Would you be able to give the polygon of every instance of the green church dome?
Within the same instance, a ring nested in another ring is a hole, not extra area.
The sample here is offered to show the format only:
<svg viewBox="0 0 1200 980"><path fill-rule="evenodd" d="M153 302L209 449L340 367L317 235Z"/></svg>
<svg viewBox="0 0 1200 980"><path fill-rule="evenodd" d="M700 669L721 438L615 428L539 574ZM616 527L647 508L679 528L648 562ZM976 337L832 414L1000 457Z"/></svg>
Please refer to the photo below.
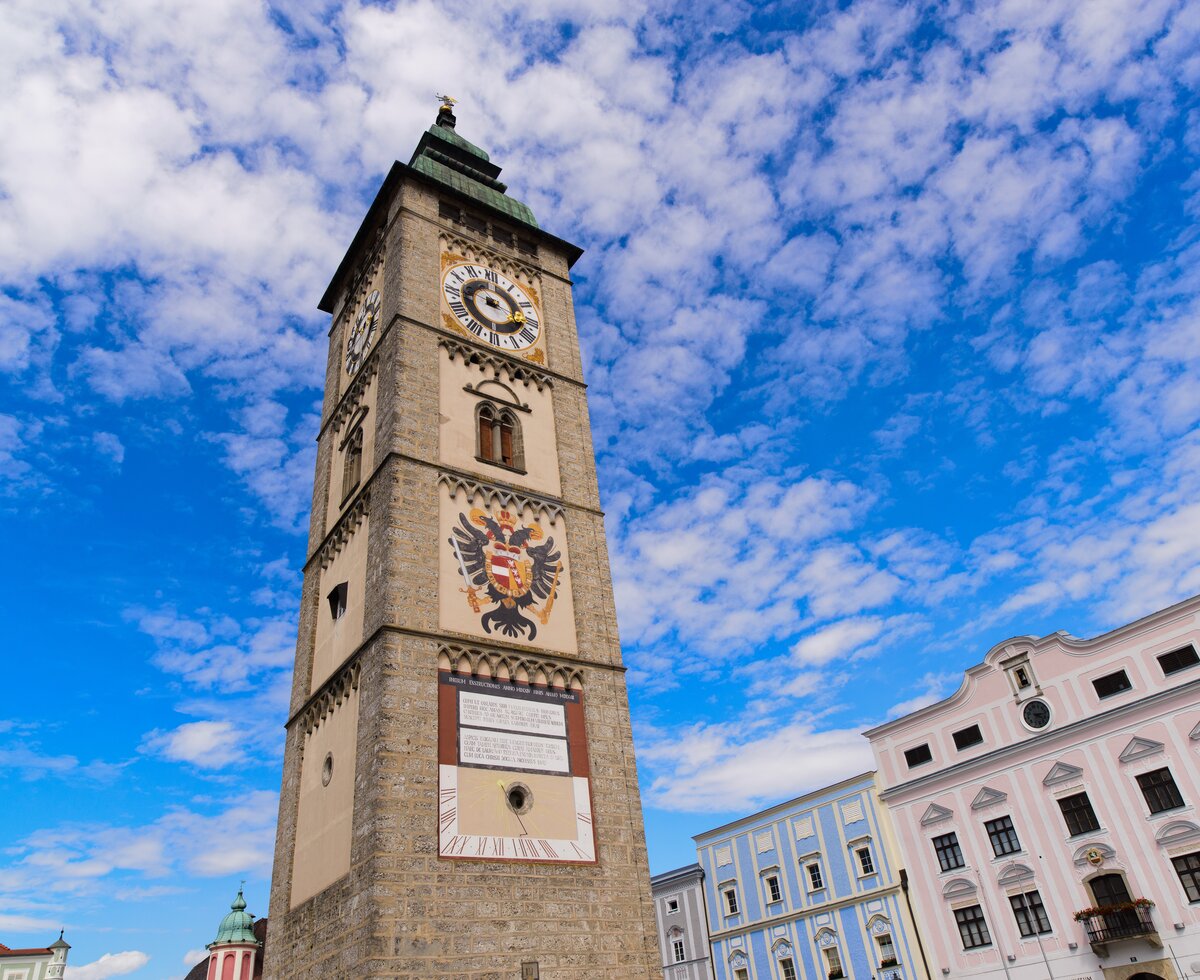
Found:
<svg viewBox="0 0 1200 980"><path fill-rule="evenodd" d="M245 911L247 906L240 888L237 896L231 905L231 911L222 919L216 938L209 944L209 948L217 944L243 942L258 943L253 931L253 916Z"/></svg>

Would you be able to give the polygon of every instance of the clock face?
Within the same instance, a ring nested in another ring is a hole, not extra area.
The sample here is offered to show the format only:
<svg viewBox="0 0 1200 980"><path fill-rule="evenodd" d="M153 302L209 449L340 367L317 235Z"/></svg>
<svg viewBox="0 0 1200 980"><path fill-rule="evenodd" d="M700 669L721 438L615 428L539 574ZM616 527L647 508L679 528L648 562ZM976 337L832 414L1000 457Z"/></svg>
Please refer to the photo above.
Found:
<svg viewBox="0 0 1200 980"><path fill-rule="evenodd" d="M439 703L439 856L449 858L582 863L595 863L589 771L583 731L582 693L470 677L441 671Z"/></svg>
<svg viewBox="0 0 1200 980"><path fill-rule="evenodd" d="M443 295L454 317L460 325L477 338L495 347L506 350L520 351L533 346L540 336L540 316L533 301L526 291L503 275L485 266L467 263L449 266L444 273L442 283Z"/></svg>
<svg viewBox="0 0 1200 980"><path fill-rule="evenodd" d="M379 320L380 306L380 295L378 290L373 290L362 305L348 335L345 362L346 374L353 375L360 368L375 338Z"/></svg>
<svg viewBox="0 0 1200 980"><path fill-rule="evenodd" d="M1049 724L1051 716L1049 707L1044 701L1038 700L1027 701L1022 710L1022 716L1026 725L1033 729L1042 729Z"/></svg>

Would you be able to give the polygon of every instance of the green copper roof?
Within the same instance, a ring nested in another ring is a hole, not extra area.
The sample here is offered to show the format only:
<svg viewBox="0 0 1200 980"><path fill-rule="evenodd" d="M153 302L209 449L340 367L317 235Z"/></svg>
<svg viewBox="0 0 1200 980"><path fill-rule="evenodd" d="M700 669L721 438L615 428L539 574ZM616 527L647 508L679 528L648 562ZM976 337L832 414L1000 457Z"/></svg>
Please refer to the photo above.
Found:
<svg viewBox="0 0 1200 980"><path fill-rule="evenodd" d="M209 947L222 943L251 942L258 943L253 931L253 916L246 912L246 903L240 888L237 896L231 905L231 911L222 920L216 937Z"/></svg>
<svg viewBox="0 0 1200 980"><path fill-rule="evenodd" d="M491 162L487 153L455 132L455 117L448 107L443 107L435 124L424 133L410 161L410 167L436 182L507 216L515 222L537 229L538 224L529 206L506 194L507 186L498 180L502 169Z"/></svg>

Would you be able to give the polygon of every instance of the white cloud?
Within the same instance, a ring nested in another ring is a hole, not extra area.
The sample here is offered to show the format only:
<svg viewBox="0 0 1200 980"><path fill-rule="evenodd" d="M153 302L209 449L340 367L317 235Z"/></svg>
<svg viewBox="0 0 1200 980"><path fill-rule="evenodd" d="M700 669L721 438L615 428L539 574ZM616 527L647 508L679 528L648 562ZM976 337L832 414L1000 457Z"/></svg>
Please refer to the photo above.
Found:
<svg viewBox="0 0 1200 980"><path fill-rule="evenodd" d="M117 953L106 953L97 960L89 964L77 966L68 965L65 972L66 980L107 980L112 977L123 976L142 968L150 962L150 957L145 953L138 951L126 951Z"/></svg>
<svg viewBox="0 0 1200 980"><path fill-rule="evenodd" d="M118 466L124 461L125 448L118 436L112 433L104 432L95 432L93 436L93 442L98 452L109 459Z"/></svg>
<svg viewBox="0 0 1200 980"><path fill-rule="evenodd" d="M206 769L216 769L240 762L244 759L243 743L244 733L228 721L198 721L184 724L169 732L156 730L147 734L143 741L143 750L160 754L169 760L187 762Z"/></svg>
<svg viewBox="0 0 1200 980"><path fill-rule="evenodd" d="M186 952L182 959L183 964L189 968L202 961L207 959L210 955L208 949L194 949Z"/></svg>

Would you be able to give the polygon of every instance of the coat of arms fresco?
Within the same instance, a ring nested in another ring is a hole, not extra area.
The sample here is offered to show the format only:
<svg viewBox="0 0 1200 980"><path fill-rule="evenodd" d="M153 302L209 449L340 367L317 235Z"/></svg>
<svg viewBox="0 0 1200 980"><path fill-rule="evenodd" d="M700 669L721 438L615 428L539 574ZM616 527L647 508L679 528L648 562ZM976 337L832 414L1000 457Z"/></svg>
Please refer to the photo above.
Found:
<svg viewBox="0 0 1200 980"><path fill-rule="evenodd" d="M547 537L538 523L526 523L508 510L502 510L494 517L481 508L471 508L469 514L460 512L448 540L465 586L459 589L473 613L480 615L480 624L485 633L497 632L507 637L533 641L537 635L539 622L546 626L551 616L564 565L552 537Z"/></svg>

